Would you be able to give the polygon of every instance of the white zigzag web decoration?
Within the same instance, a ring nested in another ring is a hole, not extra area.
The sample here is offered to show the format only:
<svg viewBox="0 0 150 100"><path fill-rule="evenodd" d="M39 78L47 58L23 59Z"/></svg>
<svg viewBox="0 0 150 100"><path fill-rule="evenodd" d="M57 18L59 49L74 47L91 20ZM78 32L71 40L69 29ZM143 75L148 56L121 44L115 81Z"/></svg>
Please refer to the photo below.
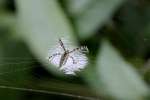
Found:
<svg viewBox="0 0 150 100"><path fill-rule="evenodd" d="M62 38L61 37L58 41L58 43L55 48L56 49L52 48L49 52L48 57L49 62L54 65L66 74L76 75L75 74L75 72L80 71L82 69L84 69L88 62L88 59L85 53L88 53L89 52L87 47L85 46L78 47L74 47L69 43L70 42Z"/></svg>

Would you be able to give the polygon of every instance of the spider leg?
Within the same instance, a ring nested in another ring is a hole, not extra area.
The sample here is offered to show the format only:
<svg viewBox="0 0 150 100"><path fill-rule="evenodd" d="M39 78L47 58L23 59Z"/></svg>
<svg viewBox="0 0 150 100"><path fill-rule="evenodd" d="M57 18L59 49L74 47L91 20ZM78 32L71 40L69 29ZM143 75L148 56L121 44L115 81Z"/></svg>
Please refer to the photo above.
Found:
<svg viewBox="0 0 150 100"><path fill-rule="evenodd" d="M76 48L69 52L70 53L74 52L79 50L81 48L77 47L79 48Z"/></svg>
<svg viewBox="0 0 150 100"><path fill-rule="evenodd" d="M66 51L65 47L61 39L59 39L59 43L63 50Z"/></svg>
<svg viewBox="0 0 150 100"><path fill-rule="evenodd" d="M73 64L77 64L77 63L73 57L72 56L68 56L72 59L73 63Z"/></svg>
<svg viewBox="0 0 150 100"><path fill-rule="evenodd" d="M47 59L51 60L56 56L61 55L61 53L56 53L54 54L53 54Z"/></svg>
<svg viewBox="0 0 150 100"><path fill-rule="evenodd" d="M76 48L69 52L70 53L77 51L88 52L89 52L87 47L86 46L82 46L77 48Z"/></svg>

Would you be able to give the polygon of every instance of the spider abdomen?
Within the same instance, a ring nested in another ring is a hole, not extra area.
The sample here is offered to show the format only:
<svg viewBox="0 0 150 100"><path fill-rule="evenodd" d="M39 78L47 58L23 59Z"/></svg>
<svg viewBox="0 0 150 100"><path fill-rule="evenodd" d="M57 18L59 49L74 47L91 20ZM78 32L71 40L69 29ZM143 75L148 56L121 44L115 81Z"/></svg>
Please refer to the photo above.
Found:
<svg viewBox="0 0 150 100"><path fill-rule="evenodd" d="M65 54L62 54L59 65L59 68L66 64L67 60L69 56L69 53L65 52L63 53Z"/></svg>

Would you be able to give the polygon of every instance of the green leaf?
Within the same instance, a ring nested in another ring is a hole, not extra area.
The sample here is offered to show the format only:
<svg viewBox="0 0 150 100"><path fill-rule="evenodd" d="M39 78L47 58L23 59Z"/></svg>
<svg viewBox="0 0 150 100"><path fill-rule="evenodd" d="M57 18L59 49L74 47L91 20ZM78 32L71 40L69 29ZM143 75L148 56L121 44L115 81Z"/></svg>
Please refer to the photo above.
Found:
<svg viewBox="0 0 150 100"><path fill-rule="evenodd" d="M57 39L61 37L66 37L73 41L74 43L74 39L72 33L73 33L72 29L69 24L69 23L61 9L56 0L16 0L18 11L19 25L22 27L20 31L21 31L19 35L21 35L23 39L27 42L32 51L38 59L39 59L43 62L47 62L46 57L49 49L53 47L56 43ZM49 67L51 69L55 67L48 66L48 69Z"/></svg>
<svg viewBox="0 0 150 100"><path fill-rule="evenodd" d="M148 95L148 88L145 83L141 80L141 78L135 70L134 70L132 65L125 61L117 51L108 41L104 40L103 39L100 52L98 56L97 62L95 68L92 64L91 66L87 72L85 78L86 76L86 79L96 92L106 97L110 97L114 98L118 100L143 100L144 97Z"/></svg>
<svg viewBox="0 0 150 100"><path fill-rule="evenodd" d="M99 77L99 82L103 85L97 84L99 87L103 87L104 91L105 92L111 96L116 98L119 100L143 100L143 97L147 95L148 89L146 85L141 79L141 78L133 68L133 66L124 60L114 47L107 41L106 40L102 42L102 45L100 53L97 60L97 74ZM102 93L102 90L101 91Z"/></svg>
<svg viewBox="0 0 150 100"><path fill-rule="evenodd" d="M97 29L101 27L109 21L113 14L116 10L125 0L89 0L85 2L86 1L82 0L77 2L81 2L81 4L79 3L68 3L68 5L70 5L68 8L70 12L72 11L73 15L72 13L74 20L75 18L75 23L80 36L83 37L88 37L92 35ZM72 2L76 2L74 1L72 0Z"/></svg>
<svg viewBox="0 0 150 100"><path fill-rule="evenodd" d="M95 0L64 0L67 2L65 2L67 5L67 7L69 11L72 15L77 15L87 10L88 6Z"/></svg>
<svg viewBox="0 0 150 100"><path fill-rule="evenodd" d="M5 26L9 28L13 28L16 23L16 19L14 15L12 14L7 13L4 13L0 14L0 24L1 26Z"/></svg>

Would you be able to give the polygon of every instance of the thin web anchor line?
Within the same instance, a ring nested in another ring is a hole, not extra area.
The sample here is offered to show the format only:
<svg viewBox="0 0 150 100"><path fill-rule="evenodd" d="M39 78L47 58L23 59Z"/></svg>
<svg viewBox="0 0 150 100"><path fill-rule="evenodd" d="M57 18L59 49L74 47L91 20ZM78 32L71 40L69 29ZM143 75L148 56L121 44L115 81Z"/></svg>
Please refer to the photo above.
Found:
<svg viewBox="0 0 150 100"><path fill-rule="evenodd" d="M16 72L23 71L36 67L34 66L30 67L27 67L23 68L19 69L21 68L11 71L8 71L0 73L0 75L8 74L11 73ZM31 62L23 61L25 62L12 62L4 63L0 63L0 66L5 65L15 65L18 64L16 65L23 64L33 63Z"/></svg>
<svg viewBox="0 0 150 100"><path fill-rule="evenodd" d="M20 90L18 91L27 91L39 93L50 94L59 95L63 96L67 96L71 97L78 98L86 100L100 100L93 97L88 97L77 95L65 93L61 93L52 91L43 90L33 89L20 87L16 87L10 86L0 85L0 88L3 89ZM8 74L14 72L23 71L29 69L30 69L30 67L28 68L24 68L20 70L20 69L13 71L8 72L0 73L0 75ZM19 63L7 63L8 65L11 64L16 64L27 63L25 62L21 62ZM1 80L5 82L7 82L7 81L0 79ZM2 64L0 64L0 65L4 65ZM33 68L32 66L31 68Z"/></svg>
<svg viewBox="0 0 150 100"><path fill-rule="evenodd" d="M23 88L17 87L8 86L0 85L0 88L3 89L9 89L13 90L26 91L34 92L38 93L51 94L57 95L66 96L77 98L88 100L99 100L99 99L91 97L88 97L77 95L65 93L56 92L52 91L42 90L27 88Z"/></svg>
<svg viewBox="0 0 150 100"><path fill-rule="evenodd" d="M11 73L23 71L33 68L34 67L27 67L29 68L24 68L12 71L8 71L6 72L0 73L0 75L10 74Z"/></svg>
<svg viewBox="0 0 150 100"><path fill-rule="evenodd" d="M67 96L71 97L78 98L86 100L100 100L98 99L93 97L89 97L78 95L66 93L63 93L51 91L44 90L34 89L29 88L17 87L10 86L0 85L0 88L3 89L9 89L13 90L26 91L39 93L50 94L59 95L63 96ZM25 60L25 58L21 59L19 57L15 58L12 58L8 57L9 58L5 58L5 60L17 60L15 59L20 60L24 60L26 61L17 62L13 62L1 63L0 66L3 65L9 65L14 64L12 65L17 64L22 64L32 62L38 62L36 61L28 61L27 57ZM24 68L21 70L18 69L18 70L8 72L0 73L0 75L2 75L14 72L28 70L26 69L31 69L29 68ZM33 60L35 59L31 59L29 60Z"/></svg>
<svg viewBox="0 0 150 100"><path fill-rule="evenodd" d="M0 66L5 65L16 65L19 64L17 65L22 64L30 63L28 64L35 62L39 62L37 61L21 61L19 62L10 62L0 63Z"/></svg>
<svg viewBox="0 0 150 100"><path fill-rule="evenodd" d="M24 57L0 57L0 61L1 59L8 60L17 60L15 59L20 60L37 60L37 58Z"/></svg>

